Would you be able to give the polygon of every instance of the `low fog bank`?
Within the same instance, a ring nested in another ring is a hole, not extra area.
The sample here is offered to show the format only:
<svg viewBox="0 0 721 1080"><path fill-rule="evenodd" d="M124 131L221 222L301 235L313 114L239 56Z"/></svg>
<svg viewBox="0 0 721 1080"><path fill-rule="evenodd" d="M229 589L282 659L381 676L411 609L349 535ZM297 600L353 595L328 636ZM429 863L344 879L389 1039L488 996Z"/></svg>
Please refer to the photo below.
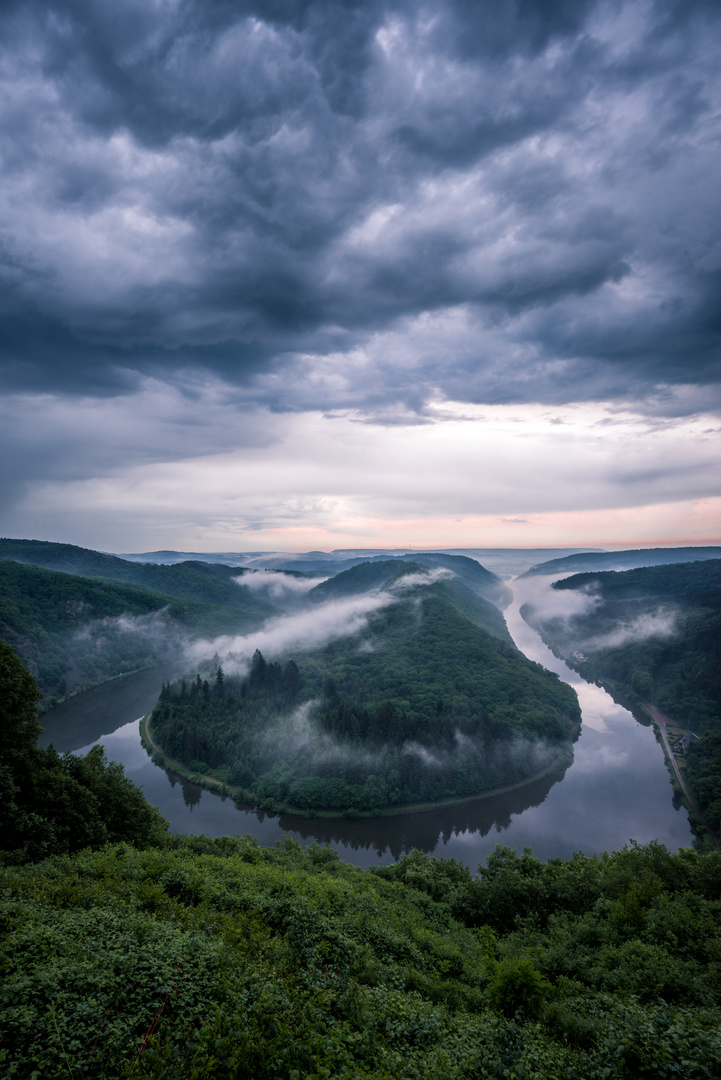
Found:
<svg viewBox="0 0 721 1080"><path fill-rule="evenodd" d="M198 639L186 644L185 656L191 664L200 664L219 656L228 674L244 674L248 669L253 652L260 650L265 656L273 657L291 650L308 650L320 647L336 639L353 635L365 629L372 614L394 602L396 598L388 593L379 592L329 601L314 608L272 618L259 629L244 635L222 635L211 640Z"/></svg>
<svg viewBox="0 0 721 1080"><path fill-rule="evenodd" d="M168 606L142 615L134 616L127 614L116 616L106 616L89 622L75 632L75 640L80 641L95 640L96 644L108 634L131 635L166 644L169 634L178 629L169 618Z"/></svg>
<svg viewBox="0 0 721 1080"><path fill-rule="evenodd" d="M353 636L366 628L373 614L397 602L412 589L431 585L438 581L453 578L452 572L442 568L404 575L386 587L350 596L333 598L293 612L272 618L257 630L242 635L223 635L210 640L197 639L185 644L185 655L189 663L197 665L210 660L217 656L229 674L243 674L247 672L253 654L257 649L266 657L274 657L292 651L306 651L321 647L337 639ZM312 580L283 575L294 581ZM311 590L297 590L304 595ZM245 582L246 574L238 581Z"/></svg>
<svg viewBox="0 0 721 1080"><path fill-rule="evenodd" d="M310 590L328 580L327 576L305 576L284 571L269 569L248 569L243 574L231 579L238 585L247 588L252 592L263 594L275 602L284 602L293 601L305 597Z"/></svg>
<svg viewBox="0 0 721 1080"><path fill-rule="evenodd" d="M610 618L603 611L605 602L597 584L589 583L578 589L554 589L552 584L573 575L569 573L560 577L535 577L516 580L515 585L521 615L527 623L535 629L543 628L565 653L575 651L590 653L653 639L667 639L677 634L680 615L679 609L672 604L663 603L641 613L630 613L626 619L614 610L613 625L609 627Z"/></svg>
<svg viewBox="0 0 721 1080"><path fill-rule="evenodd" d="M387 762L387 748L377 750L338 739L318 722L316 714L322 703L318 698L303 703L284 715L280 715L267 726L262 738L267 750L283 758L309 752L317 766L345 766L372 772L383 767ZM530 767L532 772L541 772L558 758L558 748L542 739L529 739L517 737L496 741L470 737L456 729L451 740L444 746L434 745L430 748L415 740L408 740L396 749L404 756L414 758L428 769L446 772L474 759L481 759L484 763L500 765L516 761Z"/></svg>
<svg viewBox="0 0 721 1080"><path fill-rule="evenodd" d="M586 639L583 644L585 651L589 652L618 647L651 639L661 640L673 637L678 631L679 610L668 606L662 606L638 616L627 623L618 625L618 627L608 633Z"/></svg>

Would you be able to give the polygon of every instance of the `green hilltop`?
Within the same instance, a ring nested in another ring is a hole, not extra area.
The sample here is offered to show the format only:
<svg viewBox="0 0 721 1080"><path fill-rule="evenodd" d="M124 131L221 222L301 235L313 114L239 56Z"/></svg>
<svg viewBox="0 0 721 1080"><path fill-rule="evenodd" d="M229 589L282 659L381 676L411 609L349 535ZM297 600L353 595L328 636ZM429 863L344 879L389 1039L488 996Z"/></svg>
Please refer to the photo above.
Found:
<svg viewBox="0 0 721 1080"><path fill-rule="evenodd" d="M226 566L222 564L187 561L170 565L136 562L73 545L31 540L0 539L0 558L88 578L97 578L145 588L164 595L198 603L213 604L238 610L250 618L268 616L278 609L260 600L233 579L244 573L243 569Z"/></svg>

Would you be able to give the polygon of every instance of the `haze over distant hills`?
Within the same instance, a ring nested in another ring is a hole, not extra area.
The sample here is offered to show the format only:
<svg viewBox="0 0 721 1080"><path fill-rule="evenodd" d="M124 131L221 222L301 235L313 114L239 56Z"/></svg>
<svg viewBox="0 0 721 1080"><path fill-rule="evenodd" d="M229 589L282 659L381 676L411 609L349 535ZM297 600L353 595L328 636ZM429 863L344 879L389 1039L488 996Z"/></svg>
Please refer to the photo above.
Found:
<svg viewBox="0 0 721 1080"><path fill-rule="evenodd" d="M605 551L581 552L549 560L532 566L522 577L611 570L621 571L650 566L654 566L721 558L721 547L715 546L639 549L611 552Z"/></svg>
<svg viewBox="0 0 721 1080"><path fill-rule="evenodd" d="M337 574L367 559L410 558L417 560L434 552L471 558L501 576L516 576L543 559L548 560L600 549L570 547L566 548L442 548L419 550L408 548L372 548L336 549L329 552L315 551L296 553L279 551L227 552L222 553L190 552L167 550L139 553L124 553L119 555L120 559L139 562L171 564L190 560L253 568L294 569L317 573Z"/></svg>

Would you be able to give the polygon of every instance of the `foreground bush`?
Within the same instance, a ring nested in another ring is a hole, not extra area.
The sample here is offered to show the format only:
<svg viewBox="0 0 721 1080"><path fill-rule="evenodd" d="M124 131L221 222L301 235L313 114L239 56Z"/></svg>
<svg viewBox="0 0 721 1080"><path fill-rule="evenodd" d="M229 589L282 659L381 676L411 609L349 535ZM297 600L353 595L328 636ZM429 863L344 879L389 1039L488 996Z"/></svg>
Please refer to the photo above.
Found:
<svg viewBox="0 0 721 1080"><path fill-rule="evenodd" d="M478 880L464 866L415 854L377 873L341 864L332 851L313 845L306 852L289 839L283 847L263 849L252 839L173 838L154 850L139 851L123 844L1 871L0 1067L7 1078L99 1077L397 1078L710 1077L721 1074L719 889L721 858L686 851L673 856L658 845L631 848L608 858L542 862L500 848Z"/></svg>

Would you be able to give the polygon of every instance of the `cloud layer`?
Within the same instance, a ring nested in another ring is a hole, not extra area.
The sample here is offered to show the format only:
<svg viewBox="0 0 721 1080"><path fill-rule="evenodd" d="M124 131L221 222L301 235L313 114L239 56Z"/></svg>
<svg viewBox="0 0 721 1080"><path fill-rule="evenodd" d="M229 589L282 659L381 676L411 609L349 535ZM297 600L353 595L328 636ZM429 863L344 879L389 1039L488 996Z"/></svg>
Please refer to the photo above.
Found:
<svg viewBox="0 0 721 1080"><path fill-rule="evenodd" d="M721 93L718 63L721 11L713 0L435 0L419 4L403 0L129 1L119 6L95 0L7 0L0 15L0 368L9 420L4 440L15 465L4 478L5 530L24 533L34 519L25 500L90 480L107 484L134 469L234 452L246 461L284 441L289 414L322 418L343 458L345 425L439 429L445 405L560 409L581 403L632 414L647 423L718 411L721 261L720 175ZM535 508L528 502L502 508L490 492L493 510L519 526ZM630 490L639 478L632 456L617 464L616 491ZM337 497L338 482L314 487L301 511ZM698 475L692 498L719 493ZM428 509L434 515L468 513L456 504ZM255 516L264 529L273 517L266 503Z"/></svg>
<svg viewBox="0 0 721 1080"><path fill-rule="evenodd" d="M231 384L335 355L340 385L324 386L327 406L386 396L353 361L357 349L376 372L402 336L410 355L397 357L388 381L411 408L432 389L470 400L574 400L581 396L637 394L659 384L716 381L721 230L718 217L719 162L718 7L712 3L428 3L177 3L108 5L97 0L6 3L0 25L5 156L1 174L5 359L9 377L24 383L30 371L58 387L118 388L133 372L207 366ZM258 391L268 399L284 396L272 382ZM406 378L408 362L417 372L415 392Z"/></svg>

